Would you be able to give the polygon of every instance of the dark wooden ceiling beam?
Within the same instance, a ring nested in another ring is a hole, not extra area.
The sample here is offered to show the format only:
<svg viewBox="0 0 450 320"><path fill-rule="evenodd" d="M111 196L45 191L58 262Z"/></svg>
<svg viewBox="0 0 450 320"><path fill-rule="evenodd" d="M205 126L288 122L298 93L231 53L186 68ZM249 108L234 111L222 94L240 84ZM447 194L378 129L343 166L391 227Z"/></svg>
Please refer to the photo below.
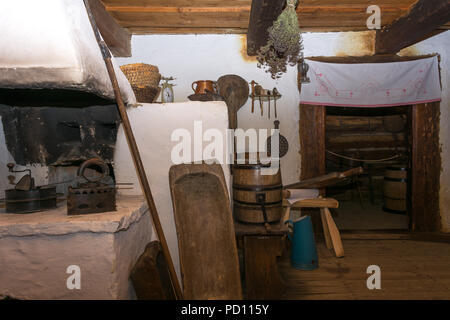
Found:
<svg viewBox="0 0 450 320"><path fill-rule="evenodd" d="M104 5L98 0L88 0L94 17L102 37L108 46L114 56L119 57L131 57L131 33L127 30L119 25L110 14L106 10Z"/></svg>
<svg viewBox="0 0 450 320"><path fill-rule="evenodd" d="M139 35L152 34L238 34L242 35L247 33L247 28L241 28L231 27L233 28L225 27L189 27L181 26L173 27L164 27L142 26L136 26L126 28L133 34Z"/></svg>
<svg viewBox="0 0 450 320"><path fill-rule="evenodd" d="M256 55L258 50L267 43L268 37L267 29L272 25L282 11L286 3L286 0L252 0L249 23L247 35L247 53L250 57Z"/></svg>
<svg viewBox="0 0 450 320"><path fill-rule="evenodd" d="M184 7L155 6L154 6L109 6L105 8L110 12L118 12L151 13L222 13L237 12L237 13L250 11L250 6L242 6L236 7L230 6L200 7L196 6Z"/></svg>
<svg viewBox="0 0 450 320"><path fill-rule="evenodd" d="M376 45L375 49L377 54L392 54L396 53L402 49L412 45L432 35L436 29L450 21L450 1L446 0L419 0L411 8L408 13L386 26L377 32Z"/></svg>

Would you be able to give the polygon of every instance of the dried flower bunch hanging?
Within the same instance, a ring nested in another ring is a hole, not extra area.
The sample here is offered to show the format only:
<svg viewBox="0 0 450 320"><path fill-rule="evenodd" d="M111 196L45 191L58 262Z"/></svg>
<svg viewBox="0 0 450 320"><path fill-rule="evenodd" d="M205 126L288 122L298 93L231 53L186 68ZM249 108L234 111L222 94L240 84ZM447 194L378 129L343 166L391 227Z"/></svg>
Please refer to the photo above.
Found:
<svg viewBox="0 0 450 320"><path fill-rule="evenodd" d="M298 61L301 56L302 44L302 40L299 27L297 14L295 8L297 0L287 0L287 6L268 30L269 35L267 44L259 49L257 59L259 68L266 67L266 72L270 72L273 79L277 79L281 77L282 73L286 72L287 64L294 66Z"/></svg>

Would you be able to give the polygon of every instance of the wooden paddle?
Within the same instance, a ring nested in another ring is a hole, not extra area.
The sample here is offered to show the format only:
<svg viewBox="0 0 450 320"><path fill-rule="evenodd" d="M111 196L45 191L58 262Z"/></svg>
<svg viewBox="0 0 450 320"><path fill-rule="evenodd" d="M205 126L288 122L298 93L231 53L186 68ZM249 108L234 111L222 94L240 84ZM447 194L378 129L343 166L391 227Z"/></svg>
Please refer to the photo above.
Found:
<svg viewBox="0 0 450 320"><path fill-rule="evenodd" d="M229 129L237 129L237 112L246 102L249 96L249 87L247 81L239 76L235 75L227 75L220 77L217 81L218 92L220 96L222 96L226 103L228 108L229 122Z"/></svg>

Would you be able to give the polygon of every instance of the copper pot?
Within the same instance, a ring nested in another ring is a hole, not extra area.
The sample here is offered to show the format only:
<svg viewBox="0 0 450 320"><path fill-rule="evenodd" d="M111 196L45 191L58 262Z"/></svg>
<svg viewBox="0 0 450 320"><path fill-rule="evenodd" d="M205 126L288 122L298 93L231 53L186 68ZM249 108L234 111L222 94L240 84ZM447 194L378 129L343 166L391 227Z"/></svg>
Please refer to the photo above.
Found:
<svg viewBox="0 0 450 320"><path fill-rule="evenodd" d="M215 81L207 80L200 80L192 83L192 88L196 95L197 94L205 94L208 92L207 91L218 94L217 93L217 85Z"/></svg>

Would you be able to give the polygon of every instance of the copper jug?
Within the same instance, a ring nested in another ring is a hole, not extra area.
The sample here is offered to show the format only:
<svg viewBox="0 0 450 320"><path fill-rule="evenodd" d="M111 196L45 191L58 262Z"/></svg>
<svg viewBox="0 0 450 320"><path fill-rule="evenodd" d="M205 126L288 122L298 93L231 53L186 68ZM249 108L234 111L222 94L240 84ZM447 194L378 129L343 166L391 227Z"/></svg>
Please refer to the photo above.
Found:
<svg viewBox="0 0 450 320"><path fill-rule="evenodd" d="M216 93L217 95L217 85L215 81L207 80L200 80L192 83L192 88L196 95L197 94L205 94L209 92Z"/></svg>

